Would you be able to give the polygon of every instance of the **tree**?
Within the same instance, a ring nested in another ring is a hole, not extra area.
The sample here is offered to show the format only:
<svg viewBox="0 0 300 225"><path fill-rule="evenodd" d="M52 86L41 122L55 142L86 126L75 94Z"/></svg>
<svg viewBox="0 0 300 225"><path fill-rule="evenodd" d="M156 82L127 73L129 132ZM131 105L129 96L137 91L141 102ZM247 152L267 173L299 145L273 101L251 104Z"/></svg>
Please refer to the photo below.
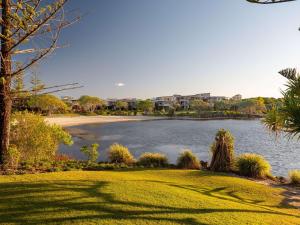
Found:
<svg viewBox="0 0 300 225"><path fill-rule="evenodd" d="M81 96L78 101L79 101L80 106L84 109L84 111L94 112L95 111L97 107L103 107L105 105L105 101L97 97L84 95L85 96Z"/></svg>
<svg viewBox="0 0 300 225"><path fill-rule="evenodd" d="M215 139L215 142L211 145L211 150L213 154L210 166L211 171L226 172L230 172L232 169L234 161L234 139L230 132L222 129L217 132Z"/></svg>
<svg viewBox="0 0 300 225"><path fill-rule="evenodd" d="M153 100L152 102L149 98L148 100L142 100L138 101L137 107L138 109L139 110L143 112L145 113L143 114L147 114L153 111L154 107L154 105Z"/></svg>
<svg viewBox="0 0 300 225"><path fill-rule="evenodd" d="M300 73L298 73L296 69L286 69L279 72L282 76L286 78L288 81L286 85L287 89L284 91L282 91L283 97L281 106L275 106L272 110L268 112L264 120L263 121L266 126L272 131L276 133L282 131L286 132L292 136L297 136L300 138L299 133L300 135Z"/></svg>
<svg viewBox="0 0 300 225"><path fill-rule="evenodd" d="M1 12L0 19L1 30L0 34L1 48L0 89L0 165L4 162L8 152L9 146L10 122L10 118L12 106L11 89L11 81L19 74L30 68L57 48L57 43L59 35L62 29L77 19L67 22L63 8L68 0L54 0L50 3L46 0L1 0ZM17 58L22 59L21 66L17 67L13 59L21 54L24 56Z"/></svg>
<svg viewBox="0 0 300 225"><path fill-rule="evenodd" d="M46 94L45 95L41 95L33 96L29 99L28 104L28 106L32 108L37 109L50 115L54 112L64 112L67 110L68 106L61 100L55 96L54 95Z"/></svg>
<svg viewBox="0 0 300 225"><path fill-rule="evenodd" d="M210 104L202 100L192 100L190 103L190 108L193 110L195 110L199 112L204 111L210 110L211 108Z"/></svg>
<svg viewBox="0 0 300 225"><path fill-rule="evenodd" d="M116 104L116 109L121 110L127 110L128 108L128 103L124 101L117 101Z"/></svg>
<svg viewBox="0 0 300 225"><path fill-rule="evenodd" d="M251 98L249 99L245 99L240 102L236 104L238 111L250 114L260 114L265 112L266 110L266 109L263 98Z"/></svg>

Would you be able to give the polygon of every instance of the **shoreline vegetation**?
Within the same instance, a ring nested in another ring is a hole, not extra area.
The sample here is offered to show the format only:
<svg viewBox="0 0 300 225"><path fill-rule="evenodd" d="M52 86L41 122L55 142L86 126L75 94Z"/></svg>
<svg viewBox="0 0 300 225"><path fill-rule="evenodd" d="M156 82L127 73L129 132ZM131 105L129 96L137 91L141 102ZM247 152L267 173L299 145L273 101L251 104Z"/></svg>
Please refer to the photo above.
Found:
<svg viewBox="0 0 300 225"><path fill-rule="evenodd" d="M231 116L227 117L218 117L200 118L184 116L177 116L173 117L165 116L99 116L101 115L94 116L82 115L72 114L70 115L58 115L45 118L45 121L50 124L54 124L59 125L64 127L68 127L80 125L91 124L111 123L120 122L140 121L163 120L193 120L197 121L218 120L229 120L233 119L238 120L248 120L259 119L263 117L255 115L251 116L247 116L241 117L243 116L235 117Z"/></svg>

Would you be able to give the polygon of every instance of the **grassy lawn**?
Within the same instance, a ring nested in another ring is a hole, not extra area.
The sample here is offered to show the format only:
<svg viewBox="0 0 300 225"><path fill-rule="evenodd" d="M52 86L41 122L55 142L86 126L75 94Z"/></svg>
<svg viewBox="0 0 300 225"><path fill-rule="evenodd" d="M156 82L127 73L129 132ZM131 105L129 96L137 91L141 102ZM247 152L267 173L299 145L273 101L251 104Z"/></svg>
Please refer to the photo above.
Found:
<svg viewBox="0 0 300 225"><path fill-rule="evenodd" d="M225 225L260 224L300 224L300 211L283 204L284 199L283 195L284 189L276 189L246 180L207 172L176 170L142 170L138 171L66 172L33 175L11 176L0 176L0 224L142 224L175 224L198 225L207 224Z"/></svg>

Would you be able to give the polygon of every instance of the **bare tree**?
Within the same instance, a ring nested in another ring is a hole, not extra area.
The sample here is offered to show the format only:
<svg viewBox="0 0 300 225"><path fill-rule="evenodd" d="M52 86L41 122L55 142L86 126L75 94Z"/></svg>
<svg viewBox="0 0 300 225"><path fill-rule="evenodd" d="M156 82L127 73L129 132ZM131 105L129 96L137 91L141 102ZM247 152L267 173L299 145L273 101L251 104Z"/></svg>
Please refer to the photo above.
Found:
<svg viewBox="0 0 300 225"><path fill-rule="evenodd" d="M0 36L1 44L1 48L0 52L1 56L0 81L0 164L4 164L9 148L10 122L10 117L12 105L11 84L13 78L31 67L44 58L54 50L59 47L57 44L59 35L62 29L79 19L77 18L67 19L64 7L68 0L2 0L0 4L1 10L0 21L1 31ZM15 59L21 63L16 66Z"/></svg>

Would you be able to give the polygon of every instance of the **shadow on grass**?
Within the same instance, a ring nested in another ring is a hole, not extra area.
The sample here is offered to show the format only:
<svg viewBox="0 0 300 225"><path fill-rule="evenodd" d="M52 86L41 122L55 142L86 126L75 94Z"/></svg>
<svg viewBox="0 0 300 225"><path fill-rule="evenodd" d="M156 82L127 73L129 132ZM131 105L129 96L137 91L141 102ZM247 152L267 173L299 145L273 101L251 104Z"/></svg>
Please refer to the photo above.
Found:
<svg viewBox="0 0 300 225"><path fill-rule="evenodd" d="M118 200L114 194L104 189L111 183L107 182L81 181L76 180L74 181L61 181L29 183L30 182L18 183L4 183L0 184L0 224L12 223L23 224L45 224L64 223L69 222L96 221L113 220L122 221L130 223L139 220L143 220L149 223L165 222L190 225L205 225L205 223L200 223L196 219L197 214L228 213L243 213L266 214L273 214L286 216L299 217L294 215L280 212L267 208L263 208L259 210L233 209L226 208L222 209L206 208L173 207L166 204L162 205L155 205L142 202L124 201ZM160 183L171 187L182 188L204 195L228 201L234 201L243 204L256 204L260 200L255 200L250 202L237 196L234 192L228 192L232 200L215 194L226 191L226 187L222 187L213 189L199 189L191 185L178 185L174 183L155 181L148 181L146 182Z"/></svg>

